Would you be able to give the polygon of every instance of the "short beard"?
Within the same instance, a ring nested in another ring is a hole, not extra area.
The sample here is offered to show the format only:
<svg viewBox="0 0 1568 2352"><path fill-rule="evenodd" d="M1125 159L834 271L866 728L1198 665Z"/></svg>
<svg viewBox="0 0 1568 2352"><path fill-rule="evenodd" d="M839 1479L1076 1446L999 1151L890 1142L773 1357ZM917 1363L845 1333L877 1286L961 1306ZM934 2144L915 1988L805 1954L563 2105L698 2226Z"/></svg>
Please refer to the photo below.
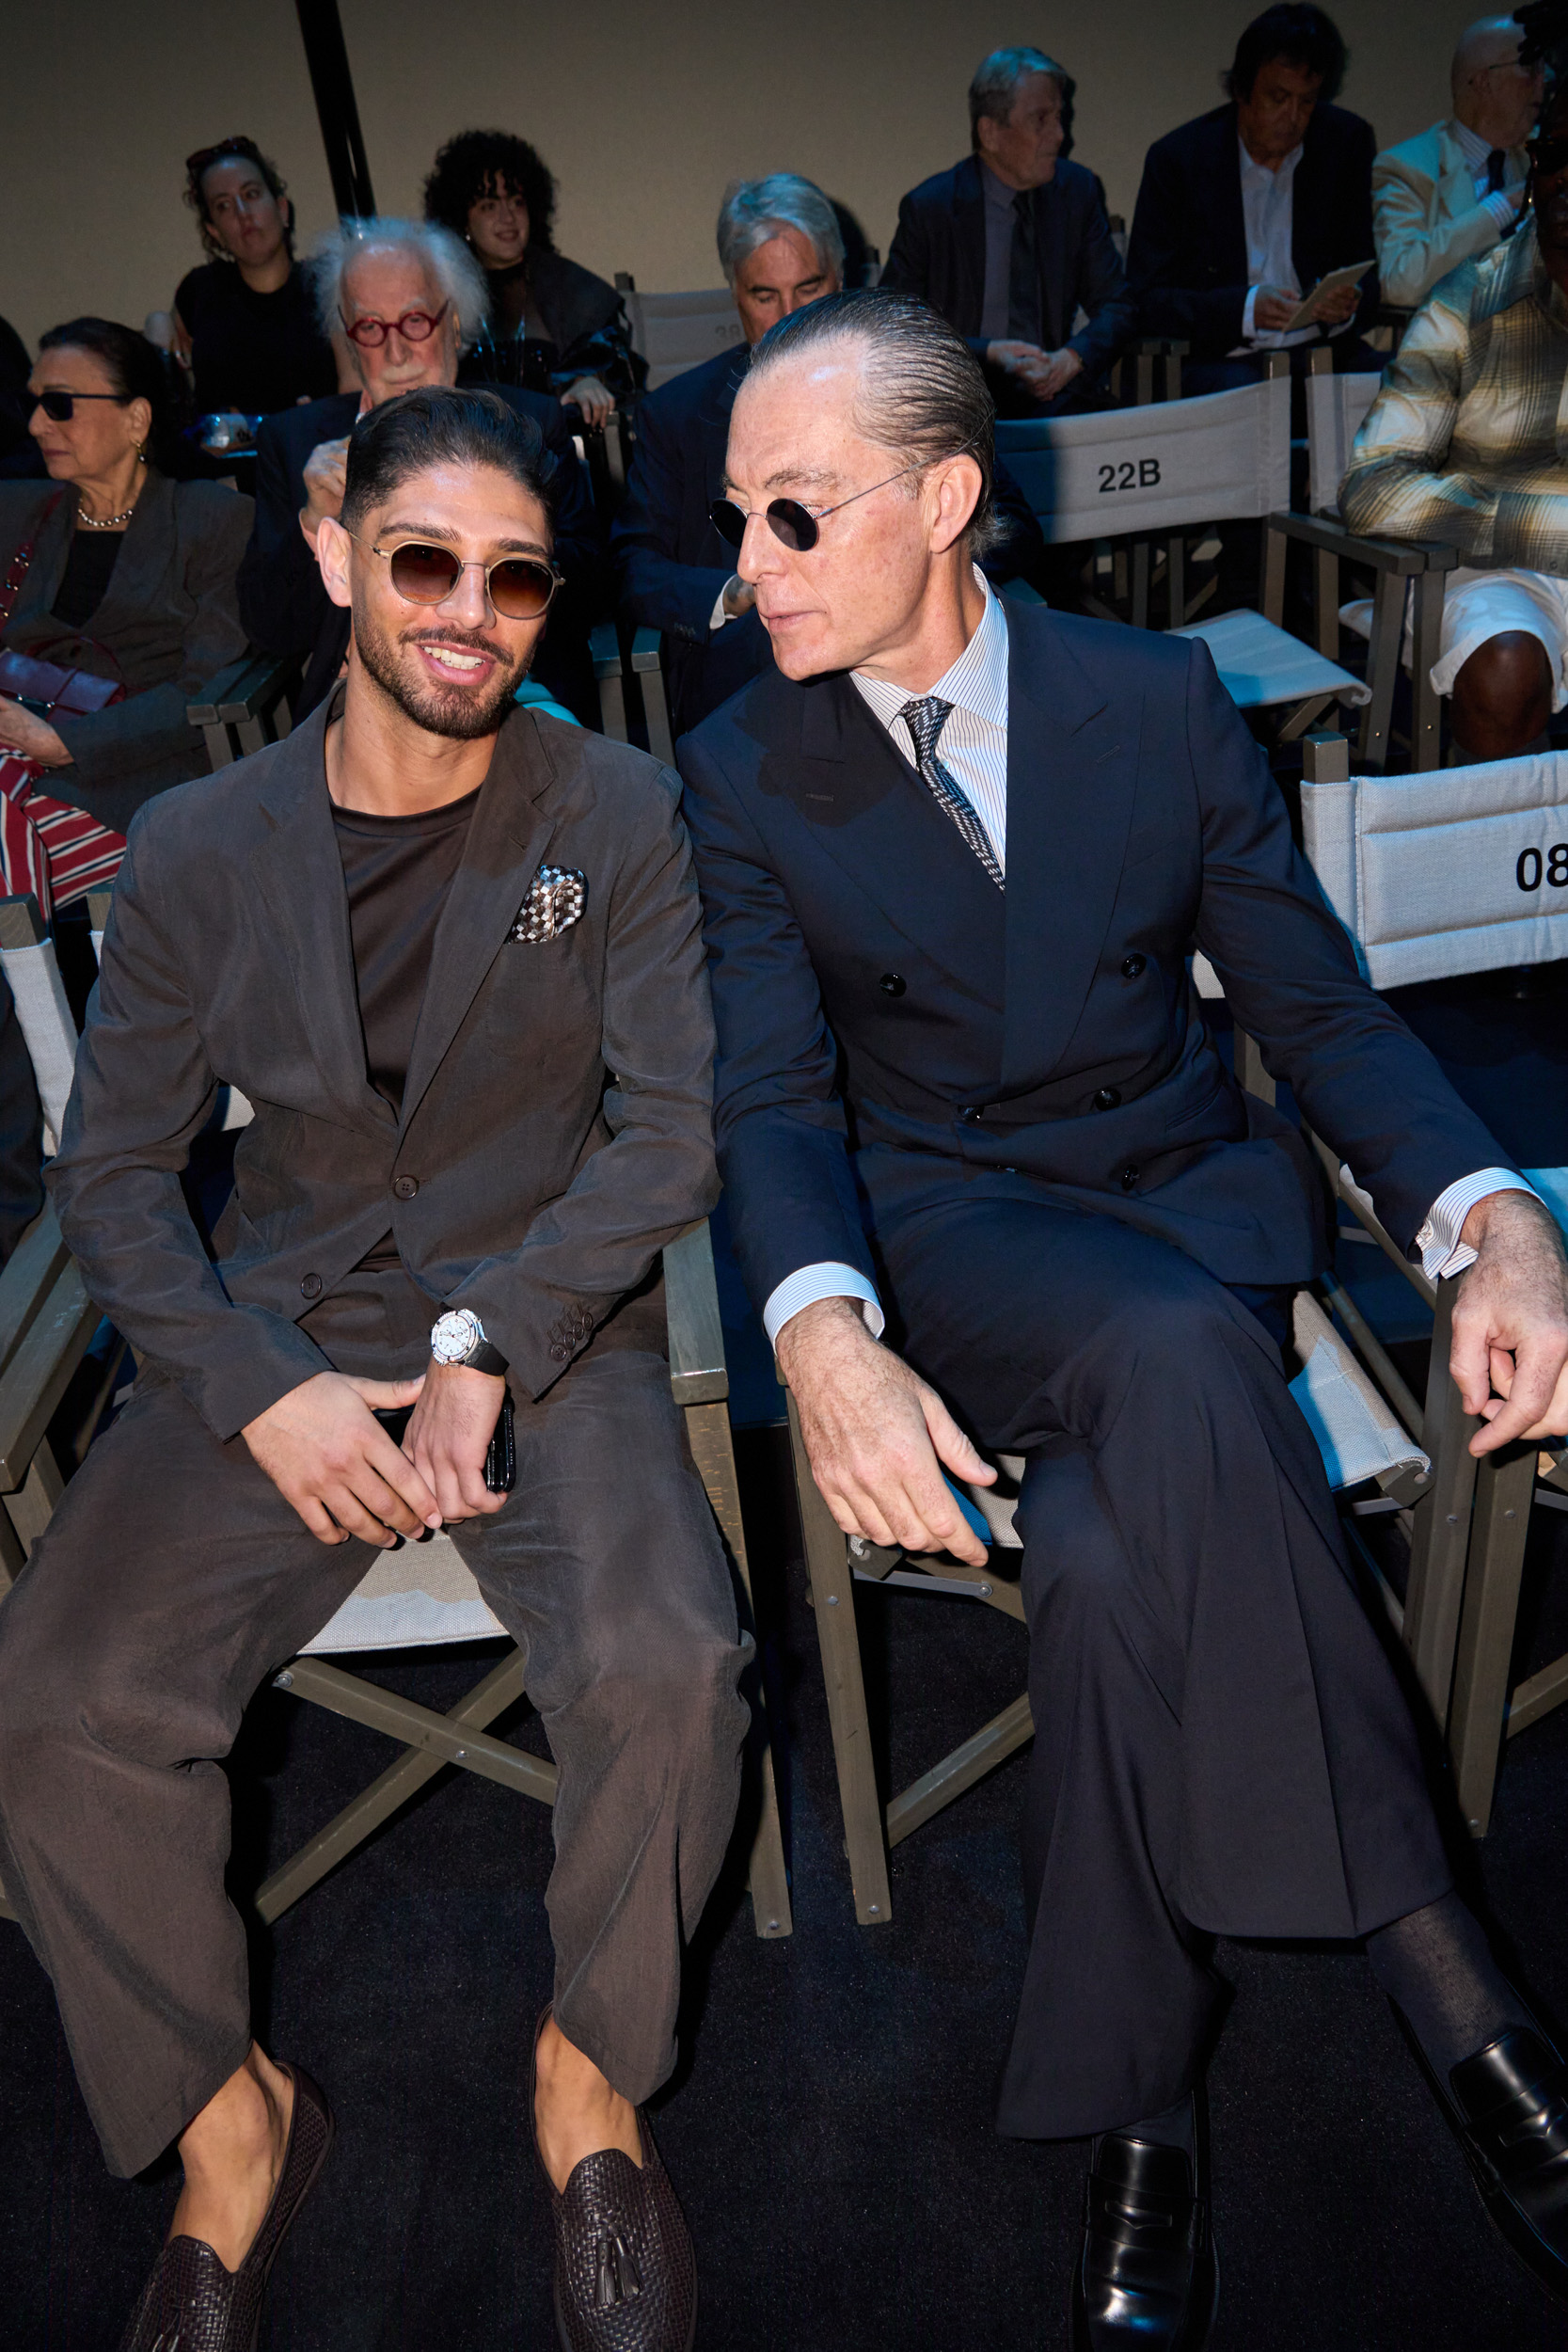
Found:
<svg viewBox="0 0 1568 2352"><path fill-rule="evenodd" d="M470 740L497 733L526 674L526 662L509 670L502 666L491 691L481 699L454 685L451 690L420 681L418 685L399 667L398 655L401 643L380 630L356 602L354 616L354 640L361 664L372 680L414 723L426 732L449 739ZM483 639L458 631L420 631L428 643L445 643L495 656L496 648Z"/></svg>

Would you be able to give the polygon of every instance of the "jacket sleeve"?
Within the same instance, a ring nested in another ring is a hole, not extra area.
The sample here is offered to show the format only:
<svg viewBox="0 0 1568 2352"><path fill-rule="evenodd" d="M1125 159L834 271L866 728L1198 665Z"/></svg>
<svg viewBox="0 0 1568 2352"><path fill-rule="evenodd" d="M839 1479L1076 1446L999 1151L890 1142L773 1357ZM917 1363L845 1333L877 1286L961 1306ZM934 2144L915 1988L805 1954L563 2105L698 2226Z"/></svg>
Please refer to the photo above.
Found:
<svg viewBox="0 0 1568 2352"><path fill-rule="evenodd" d="M678 749L701 887L718 1041L715 1124L730 1228L748 1290L759 1314L778 1284L801 1267L826 1262L849 1264L874 1283L875 1273L858 1205L836 1057L811 958L785 889L719 759L696 735L688 734Z"/></svg>
<svg viewBox="0 0 1568 2352"><path fill-rule="evenodd" d="M1231 350L1240 341L1248 289L1245 283L1225 288L1192 288L1180 283L1183 262L1196 231L1191 221L1187 178L1177 157L1164 141L1149 150L1136 203L1129 246L1128 278L1140 333L1182 340L1202 350Z"/></svg>
<svg viewBox="0 0 1568 2352"><path fill-rule="evenodd" d="M706 644L713 608L734 567L683 563L676 558L688 455L655 399L644 404L639 415L637 442L624 503L611 532L623 609L635 623L657 628L693 643Z"/></svg>
<svg viewBox="0 0 1568 2352"><path fill-rule="evenodd" d="M450 1308L470 1307L507 1359L514 1380L535 1397L551 1386L583 1339L569 1319L589 1301L599 1303L599 1319L645 1277L659 1250L716 1203L719 1190L712 1138L713 1027L689 841L677 811L678 781L669 771L650 771L638 817L629 824L609 913L602 995L602 1056L610 1076L602 1107L612 1139L585 1161L565 1192L535 1216L520 1248L482 1261L446 1298Z"/></svg>
<svg viewBox="0 0 1568 2352"><path fill-rule="evenodd" d="M187 603L179 675L95 712L54 721L73 764L51 771L53 787L59 799L90 808L92 795L154 768L188 772L191 755L200 747L186 720L186 706L197 690L245 653L245 638L237 609L235 580L251 521L251 500L214 488L212 496L190 501L179 521L180 585Z"/></svg>
<svg viewBox="0 0 1568 2352"><path fill-rule="evenodd" d="M1392 304L1414 309L1442 278L1465 261L1487 253L1500 241L1501 232L1485 204L1479 202L1456 218L1433 218L1437 185L1423 173L1418 173L1394 151L1377 157L1372 171L1372 199L1376 253L1384 298Z"/></svg>
<svg viewBox="0 0 1568 2352"><path fill-rule="evenodd" d="M138 1351L166 1368L214 1435L226 1441L283 1394L329 1366L307 1334L281 1316L229 1299L192 1223L181 1184L191 1143L212 1110L218 1082L202 1044L182 964L166 917L160 833L167 824L168 803L154 802L135 822L119 877L65 1118L61 1148L46 1176L67 1243L79 1262L90 1296Z"/></svg>
<svg viewBox="0 0 1568 2352"><path fill-rule="evenodd" d="M1128 291L1126 274L1113 240L1103 201L1097 187L1085 213L1076 256L1076 271L1068 304L1068 324L1081 308L1086 315L1086 324L1079 332L1069 335L1068 347L1078 353L1086 377L1092 380L1103 374L1136 332L1137 308Z"/></svg>
<svg viewBox="0 0 1568 2352"><path fill-rule="evenodd" d="M240 567L238 588L240 616L249 639L259 650L276 656L309 655L317 642L327 598L316 561L299 525L298 515L304 501L277 420L267 420L257 437L255 515L251 535Z"/></svg>
<svg viewBox="0 0 1568 2352"><path fill-rule="evenodd" d="M1511 1162L1479 1119L1459 1100L1433 1056L1361 977L1350 939L1292 840L1286 807L1261 755L1220 684L1208 648L1194 644L1188 671L1187 735L1191 770L1199 797L1204 846L1203 888L1196 939L1218 973L1237 1025L1256 1039L1270 1074L1288 1083L1307 1124L1331 1146L1373 1198L1380 1216L1401 1247L1407 1248L1444 1189L1467 1174Z"/></svg>

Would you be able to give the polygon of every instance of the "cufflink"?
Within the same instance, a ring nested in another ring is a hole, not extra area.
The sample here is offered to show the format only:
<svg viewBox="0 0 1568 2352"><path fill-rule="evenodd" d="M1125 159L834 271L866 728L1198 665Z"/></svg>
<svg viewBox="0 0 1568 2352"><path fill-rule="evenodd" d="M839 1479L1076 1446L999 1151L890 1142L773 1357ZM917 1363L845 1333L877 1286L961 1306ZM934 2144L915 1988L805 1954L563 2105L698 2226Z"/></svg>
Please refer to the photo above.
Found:
<svg viewBox="0 0 1568 2352"><path fill-rule="evenodd" d="M581 870L541 866L517 913L508 936L520 944L542 944L553 939L579 919L586 904L586 880Z"/></svg>

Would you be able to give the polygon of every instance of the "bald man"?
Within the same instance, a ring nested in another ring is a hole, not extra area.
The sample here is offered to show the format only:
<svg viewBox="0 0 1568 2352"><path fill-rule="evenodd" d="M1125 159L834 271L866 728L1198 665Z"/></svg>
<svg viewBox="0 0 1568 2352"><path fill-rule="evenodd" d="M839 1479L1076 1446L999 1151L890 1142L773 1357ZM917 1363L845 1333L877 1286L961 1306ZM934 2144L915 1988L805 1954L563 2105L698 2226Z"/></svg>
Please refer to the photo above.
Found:
<svg viewBox="0 0 1568 2352"><path fill-rule="evenodd" d="M1479 19L1460 38L1450 70L1453 109L1450 119L1377 155L1372 183L1378 268L1386 301L1414 310L1442 278L1467 260L1482 256L1512 233L1521 214L1528 161L1523 146L1534 127L1542 98L1542 70L1519 65L1520 26L1509 16Z"/></svg>

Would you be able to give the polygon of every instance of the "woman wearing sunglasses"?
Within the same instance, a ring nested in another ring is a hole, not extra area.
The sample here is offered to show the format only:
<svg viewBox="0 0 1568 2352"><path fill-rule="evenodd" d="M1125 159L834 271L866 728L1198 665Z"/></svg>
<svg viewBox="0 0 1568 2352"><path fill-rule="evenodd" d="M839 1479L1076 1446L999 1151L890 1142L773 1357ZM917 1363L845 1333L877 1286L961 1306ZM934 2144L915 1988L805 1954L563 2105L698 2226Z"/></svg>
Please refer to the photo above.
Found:
<svg viewBox="0 0 1568 2352"><path fill-rule="evenodd" d="M184 276L176 293L173 318L176 351L192 373L197 412L266 415L337 389L338 369L332 347L319 328L307 281L293 250L293 210L277 169L249 138L237 135L188 156L184 201L196 215L207 262Z"/></svg>
<svg viewBox="0 0 1568 2352"><path fill-rule="evenodd" d="M152 346L127 326L84 317L46 333L28 383L29 425L49 480L0 482L0 885L8 895L31 890L44 914L114 878L132 816L150 795L205 771L203 745L184 716L190 696L245 650L233 585L251 525L252 501L212 482L171 482L156 463L169 416L164 367Z"/></svg>

